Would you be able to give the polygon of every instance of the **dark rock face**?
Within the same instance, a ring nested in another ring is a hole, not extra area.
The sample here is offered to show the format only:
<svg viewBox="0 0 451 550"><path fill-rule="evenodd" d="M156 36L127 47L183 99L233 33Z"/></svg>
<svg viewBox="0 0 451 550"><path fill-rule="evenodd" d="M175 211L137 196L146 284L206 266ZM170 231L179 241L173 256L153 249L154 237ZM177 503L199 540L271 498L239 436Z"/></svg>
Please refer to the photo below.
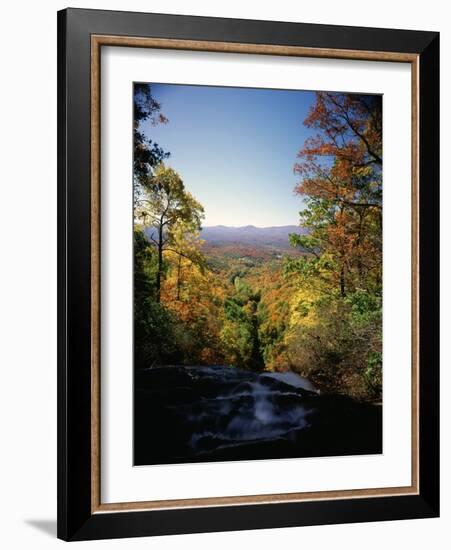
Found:
<svg viewBox="0 0 451 550"><path fill-rule="evenodd" d="M293 373L255 373L224 366L195 367L165 366L137 372L135 378L134 465L279 458L332 456L382 453L382 407L359 403L345 396L319 394L308 381Z"/></svg>

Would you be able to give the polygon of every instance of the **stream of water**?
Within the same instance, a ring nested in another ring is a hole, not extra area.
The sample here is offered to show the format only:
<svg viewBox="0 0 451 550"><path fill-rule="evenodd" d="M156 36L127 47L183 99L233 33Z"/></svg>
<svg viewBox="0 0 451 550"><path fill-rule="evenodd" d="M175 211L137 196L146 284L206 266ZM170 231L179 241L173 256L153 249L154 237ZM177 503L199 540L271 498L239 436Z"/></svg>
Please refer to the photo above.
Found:
<svg viewBox="0 0 451 550"><path fill-rule="evenodd" d="M256 373L225 366L164 366L138 372L135 379L135 464L293 457L372 453L382 451L380 408L362 404L344 396L323 395L306 379L293 372L275 373Z"/></svg>

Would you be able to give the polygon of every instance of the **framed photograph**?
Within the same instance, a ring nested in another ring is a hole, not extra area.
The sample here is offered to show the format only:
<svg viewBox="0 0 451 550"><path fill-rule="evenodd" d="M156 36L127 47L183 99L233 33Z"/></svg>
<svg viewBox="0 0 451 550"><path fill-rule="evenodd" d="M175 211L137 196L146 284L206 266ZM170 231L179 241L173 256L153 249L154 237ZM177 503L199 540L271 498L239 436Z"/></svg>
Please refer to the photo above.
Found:
<svg viewBox="0 0 451 550"><path fill-rule="evenodd" d="M439 514L438 206L439 192L439 34L431 32L70 9L58 13L58 180L59 198L58 537L75 540L433 517Z"/></svg>

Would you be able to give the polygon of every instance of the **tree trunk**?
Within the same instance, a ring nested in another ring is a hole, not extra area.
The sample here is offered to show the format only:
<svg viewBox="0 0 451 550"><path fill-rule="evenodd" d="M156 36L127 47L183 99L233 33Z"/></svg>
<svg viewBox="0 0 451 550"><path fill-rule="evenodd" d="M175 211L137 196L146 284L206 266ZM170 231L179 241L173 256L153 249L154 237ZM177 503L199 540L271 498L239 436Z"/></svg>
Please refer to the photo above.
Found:
<svg viewBox="0 0 451 550"><path fill-rule="evenodd" d="M161 284L163 265L163 225L160 223L158 231L158 265L156 283L156 301L160 304L161 296Z"/></svg>
<svg viewBox="0 0 451 550"><path fill-rule="evenodd" d="M346 295L345 280L345 269L343 264L342 264L340 272L340 290L341 296L343 299Z"/></svg>
<svg viewBox="0 0 451 550"><path fill-rule="evenodd" d="M179 253L178 265L177 280L177 301L180 301L181 281L181 273L182 261L182 257Z"/></svg>
<svg viewBox="0 0 451 550"><path fill-rule="evenodd" d="M359 226L357 240L357 249L358 247L357 256L357 263L359 282L359 286L362 290L364 287L364 274L362 258L361 250L362 240L364 213L363 211L359 211Z"/></svg>

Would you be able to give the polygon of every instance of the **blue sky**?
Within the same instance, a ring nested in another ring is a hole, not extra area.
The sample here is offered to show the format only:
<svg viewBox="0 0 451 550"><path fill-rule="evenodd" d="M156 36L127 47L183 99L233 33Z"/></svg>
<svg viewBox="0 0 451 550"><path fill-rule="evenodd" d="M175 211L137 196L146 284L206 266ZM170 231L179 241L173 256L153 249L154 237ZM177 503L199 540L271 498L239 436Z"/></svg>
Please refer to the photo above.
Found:
<svg viewBox="0 0 451 550"><path fill-rule="evenodd" d="M166 163L178 171L188 190L204 205L206 218L203 225L227 225L231 226L254 225L259 227L298 224L302 202L301 197L294 195L293 190L300 177L292 173L297 153L311 133L302 123L315 99L313 92L156 84L151 84L152 94L161 104L163 113L169 120L168 124L153 126L145 122L142 128L147 136L172 154Z"/></svg>

